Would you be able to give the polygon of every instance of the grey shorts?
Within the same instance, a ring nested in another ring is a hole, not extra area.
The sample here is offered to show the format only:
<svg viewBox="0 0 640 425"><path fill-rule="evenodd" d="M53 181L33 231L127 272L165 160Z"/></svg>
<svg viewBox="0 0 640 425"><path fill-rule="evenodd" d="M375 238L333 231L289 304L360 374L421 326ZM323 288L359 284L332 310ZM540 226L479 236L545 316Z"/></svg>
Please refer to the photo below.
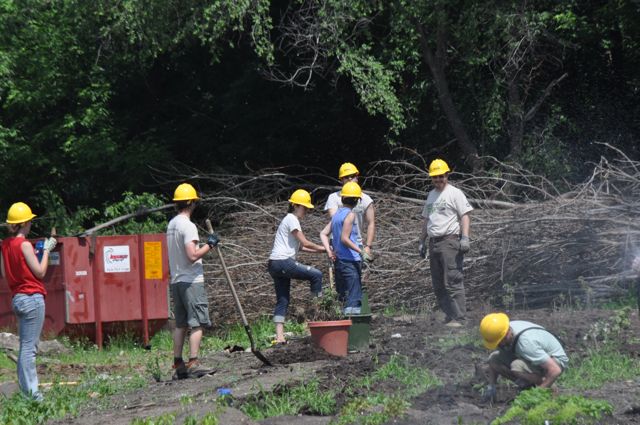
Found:
<svg viewBox="0 0 640 425"><path fill-rule="evenodd" d="M170 285L176 323L176 327L180 328L191 327L189 328L204 327L210 327L211 323L209 315L208 302L204 287L204 283L195 283L179 282Z"/></svg>

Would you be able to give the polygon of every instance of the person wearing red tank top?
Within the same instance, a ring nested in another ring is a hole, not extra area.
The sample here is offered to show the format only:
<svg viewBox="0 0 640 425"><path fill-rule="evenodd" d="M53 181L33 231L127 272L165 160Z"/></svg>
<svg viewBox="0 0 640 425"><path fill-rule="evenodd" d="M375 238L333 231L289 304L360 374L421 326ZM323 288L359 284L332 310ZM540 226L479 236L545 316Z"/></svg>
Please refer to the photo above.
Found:
<svg viewBox="0 0 640 425"><path fill-rule="evenodd" d="M38 344L44 321L45 308L44 299L46 292L42 280L47 272L49 253L56 247L56 240L52 237L45 239L42 258L38 259L33 246L26 238L31 228L32 220L35 216L27 204L19 202L13 204L8 211L6 222L9 230L10 236L2 241L0 261L0 271L8 283L12 294L12 307L18 321L20 345L17 368L18 379L20 388L25 395L38 401L42 401L43 397L38 388L38 381L35 361Z"/></svg>

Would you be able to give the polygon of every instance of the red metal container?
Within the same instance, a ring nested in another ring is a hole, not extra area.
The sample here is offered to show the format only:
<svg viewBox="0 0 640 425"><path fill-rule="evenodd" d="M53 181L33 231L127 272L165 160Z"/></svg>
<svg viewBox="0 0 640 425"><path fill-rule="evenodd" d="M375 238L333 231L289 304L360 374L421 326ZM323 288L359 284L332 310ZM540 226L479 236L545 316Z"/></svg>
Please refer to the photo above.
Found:
<svg viewBox="0 0 640 425"><path fill-rule="evenodd" d="M169 275L165 234L146 234L142 235L83 237L60 237L55 250L50 254L48 270L44 280L47 291L45 320L43 332L45 336L53 336L61 334L90 336L101 347L105 336L125 332L136 332L142 336L144 343L148 346L149 338L168 321L169 304L168 289ZM0 328L15 331L16 323L11 306L11 294L5 281L0 278Z"/></svg>

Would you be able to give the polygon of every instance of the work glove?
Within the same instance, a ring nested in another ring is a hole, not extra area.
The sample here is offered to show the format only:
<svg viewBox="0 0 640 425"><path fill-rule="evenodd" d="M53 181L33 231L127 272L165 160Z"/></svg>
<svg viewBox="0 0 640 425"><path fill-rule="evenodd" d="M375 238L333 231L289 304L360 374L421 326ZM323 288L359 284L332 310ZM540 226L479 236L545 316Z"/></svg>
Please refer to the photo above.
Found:
<svg viewBox="0 0 640 425"><path fill-rule="evenodd" d="M487 403L492 403L496 401L497 393L497 391L495 385L491 384L490 383L483 391L482 402Z"/></svg>
<svg viewBox="0 0 640 425"><path fill-rule="evenodd" d="M211 249L217 246L219 242L219 238L213 233L208 236L207 243Z"/></svg>
<svg viewBox="0 0 640 425"><path fill-rule="evenodd" d="M632 270L634 270L636 272L640 272L640 256L636 256L632 263Z"/></svg>
<svg viewBox="0 0 640 425"><path fill-rule="evenodd" d="M373 262L373 256L369 254L364 250L361 251L362 260L368 263Z"/></svg>
<svg viewBox="0 0 640 425"><path fill-rule="evenodd" d="M460 251L463 253L465 253L469 251L470 249L470 241L468 236L461 236L460 241Z"/></svg>
<svg viewBox="0 0 640 425"><path fill-rule="evenodd" d="M419 244L419 256L424 259L425 257L426 259L427 251L427 247L425 242Z"/></svg>
<svg viewBox="0 0 640 425"><path fill-rule="evenodd" d="M50 252L54 249L57 244L57 242L55 238L51 237L47 238L45 238L43 248L46 251Z"/></svg>

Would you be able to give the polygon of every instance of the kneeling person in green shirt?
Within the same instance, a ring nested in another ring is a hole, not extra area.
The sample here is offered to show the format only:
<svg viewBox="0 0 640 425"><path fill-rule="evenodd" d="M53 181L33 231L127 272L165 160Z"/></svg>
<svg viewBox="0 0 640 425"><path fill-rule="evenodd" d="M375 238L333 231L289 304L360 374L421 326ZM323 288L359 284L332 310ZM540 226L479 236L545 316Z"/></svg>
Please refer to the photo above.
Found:
<svg viewBox="0 0 640 425"><path fill-rule="evenodd" d="M503 376L515 382L521 390L534 386L549 388L568 366L569 360L558 338L541 326L531 322L518 320L510 321L507 315L503 313L493 313L485 316L480 325L480 332L483 338L485 347L492 351L488 361L489 365L489 384L484 393L484 401L493 401L496 396L496 384L498 376Z"/></svg>

